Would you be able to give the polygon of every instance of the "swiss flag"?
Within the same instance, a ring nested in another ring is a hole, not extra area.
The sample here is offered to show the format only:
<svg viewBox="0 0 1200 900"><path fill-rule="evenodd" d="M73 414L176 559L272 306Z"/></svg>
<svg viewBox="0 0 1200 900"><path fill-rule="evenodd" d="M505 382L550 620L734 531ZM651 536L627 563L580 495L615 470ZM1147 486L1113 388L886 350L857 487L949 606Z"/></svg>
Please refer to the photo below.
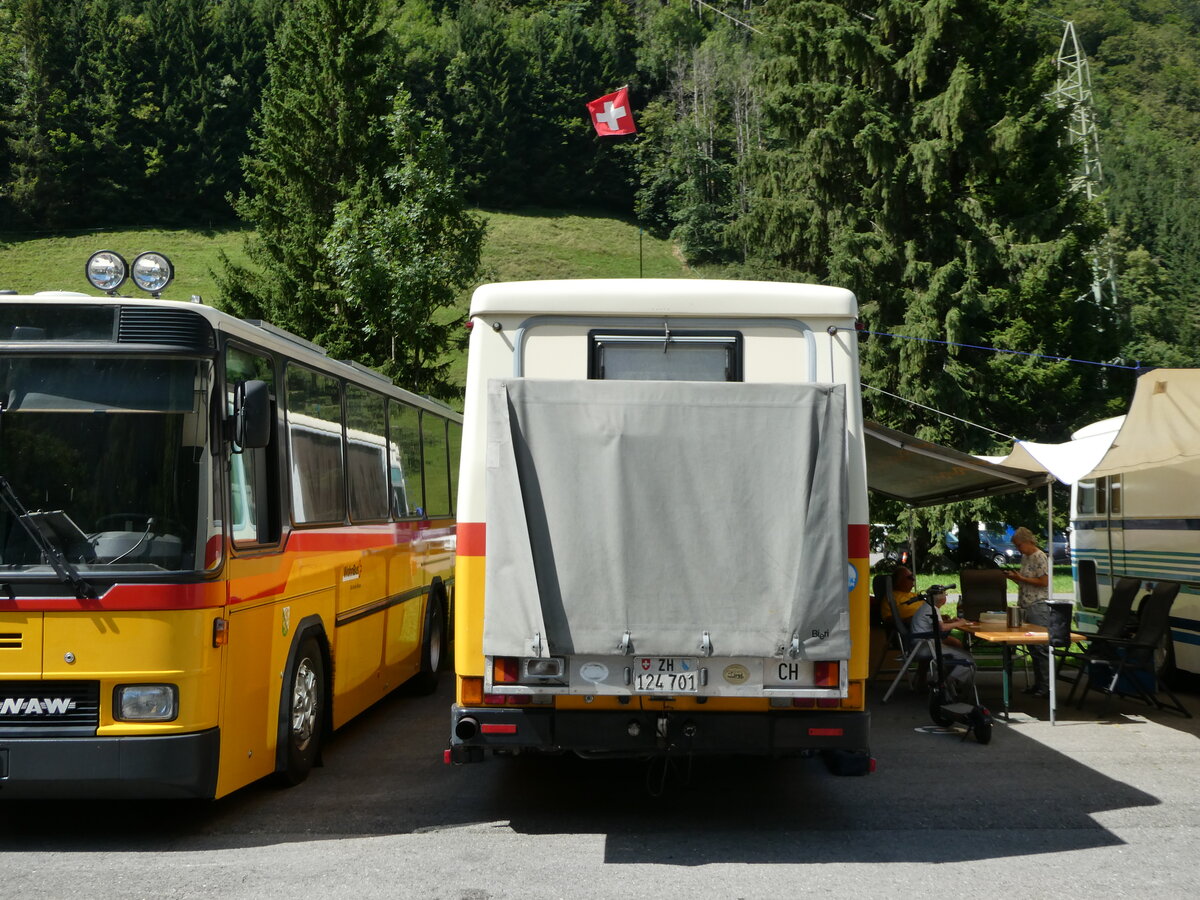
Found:
<svg viewBox="0 0 1200 900"><path fill-rule="evenodd" d="M604 136L632 134L637 130L632 116L627 87L623 87L617 91L587 103L592 122L598 135Z"/></svg>

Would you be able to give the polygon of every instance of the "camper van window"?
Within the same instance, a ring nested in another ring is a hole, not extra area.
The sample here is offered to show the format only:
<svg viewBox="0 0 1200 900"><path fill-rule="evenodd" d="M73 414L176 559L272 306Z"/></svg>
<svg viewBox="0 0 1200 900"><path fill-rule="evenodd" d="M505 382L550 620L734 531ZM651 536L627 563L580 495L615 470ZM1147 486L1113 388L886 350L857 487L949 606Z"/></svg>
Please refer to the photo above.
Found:
<svg viewBox="0 0 1200 900"><path fill-rule="evenodd" d="M676 331L667 326L660 330L594 331L589 334L589 378L611 380L734 381L742 381L741 335L737 333L698 332Z"/></svg>
<svg viewBox="0 0 1200 900"><path fill-rule="evenodd" d="M1119 516L1122 511L1122 488L1120 475L1109 476L1109 509L1112 516Z"/></svg>
<svg viewBox="0 0 1200 900"><path fill-rule="evenodd" d="M1089 515L1096 513L1096 482L1093 480L1083 480L1078 483L1077 490L1076 514Z"/></svg>

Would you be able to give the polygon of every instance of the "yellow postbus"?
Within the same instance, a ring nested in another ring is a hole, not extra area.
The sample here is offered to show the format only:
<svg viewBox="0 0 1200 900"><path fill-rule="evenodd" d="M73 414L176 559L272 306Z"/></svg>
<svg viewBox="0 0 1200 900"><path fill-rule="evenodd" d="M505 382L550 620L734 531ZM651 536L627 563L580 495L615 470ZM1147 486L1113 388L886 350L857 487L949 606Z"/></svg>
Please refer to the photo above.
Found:
<svg viewBox="0 0 1200 900"><path fill-rule="evenodd" d="M462 417L442 405L406 392L367 368L331 359L319 347L266 324L240 320L197 303L60 293L0 298L0 797L63 796L218 797L267 775L294 785L318 762L322 738L402 684L432 691L447 649L456 539L454 509Z"/></svg>
<svg viewBox="0 0 1200 900"><path fill-rule="evenodd" d="M573 752L586 756L780 755L822 753L835 771L858 775L872 768L864 688L868 673L868 518L854 295L839 288L783 283L646 279L525 282L482 286L472 297L459 515L455 657L457 685L447 762L470 764L492 753Z"/></svg>

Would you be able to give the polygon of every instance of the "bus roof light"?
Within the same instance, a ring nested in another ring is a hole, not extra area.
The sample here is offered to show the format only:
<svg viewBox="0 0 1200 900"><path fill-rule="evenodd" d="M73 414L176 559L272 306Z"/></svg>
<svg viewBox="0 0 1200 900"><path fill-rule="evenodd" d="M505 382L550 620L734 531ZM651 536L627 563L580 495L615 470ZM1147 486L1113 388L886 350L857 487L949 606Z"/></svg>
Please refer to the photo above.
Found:
<svg viewBox="0 0 1200 900"><path fill-rule="evenodd" d="M132 277L136 285L156 298L160 296L161 292L170 284L174 277L174 269L170 261L165 255L155 252L145 252L138 255L135 259L132 266Z"/></svg>
<svg viewBox="0 0 1200 900"><path fill-rule="evenodd" d="M103 250L92 254L86 263L85 272L88 282L94 287L111 295L116 292L128 277L129 268L124 258L114 251Z"/></svg>

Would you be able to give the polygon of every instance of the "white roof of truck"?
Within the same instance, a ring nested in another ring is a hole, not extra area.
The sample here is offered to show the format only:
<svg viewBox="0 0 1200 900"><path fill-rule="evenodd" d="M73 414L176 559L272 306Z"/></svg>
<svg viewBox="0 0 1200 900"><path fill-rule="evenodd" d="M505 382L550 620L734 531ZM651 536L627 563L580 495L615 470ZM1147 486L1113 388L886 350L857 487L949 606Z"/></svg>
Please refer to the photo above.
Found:
<svg viewBox="0 0 1200 900"><path fill-rule="evenodd" d="M853 293L843 288L797 283L694 279L580 279L495 283L481 286L474 292L470 309L471 316L505 314L528 315L718 316L767 317L822 317L851 318L857 316L857 302Z"/></svg>

